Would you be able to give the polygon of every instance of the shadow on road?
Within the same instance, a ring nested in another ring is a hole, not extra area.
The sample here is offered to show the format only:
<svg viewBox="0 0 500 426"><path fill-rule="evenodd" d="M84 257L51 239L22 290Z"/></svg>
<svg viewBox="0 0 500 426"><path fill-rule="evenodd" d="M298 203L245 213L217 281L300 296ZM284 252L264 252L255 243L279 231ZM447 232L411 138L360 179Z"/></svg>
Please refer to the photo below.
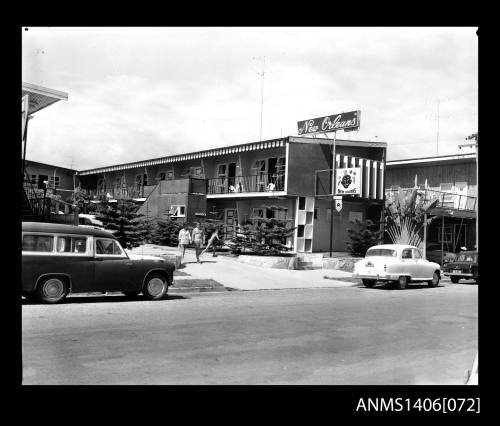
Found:
<svg viewBox="0 0 500 426"><path fill-rule="evenodd" d="M362 284L357 285L356 287L359 288L364 288L368 290L390 290L388 291L394 290L401 291L403 290L399 290L395 284L387 283L381 283L371 287L366 287ZM408 285L404 291L420 289L422 289L427 288L425 289L431 288L425 283L417 283L413 284L408 284ZM435 288L440 287L444 287L446 286L441 283Z"/></svg>
<svg viewBox="0 0 500 426"><path fill-rule="evenodd" d="M93 296L69 296L63 301L57 304L59 305L70 304L95 303L127 303L142 302L149 301L140 295L134 298L121 295L95 295ZM189 297L178 295L169 295L160 300L154 302L158 303L164 301L174 300L179 299L189 299ZM41 302L29 300L22 298L22 305L47 305Z"/></svg>

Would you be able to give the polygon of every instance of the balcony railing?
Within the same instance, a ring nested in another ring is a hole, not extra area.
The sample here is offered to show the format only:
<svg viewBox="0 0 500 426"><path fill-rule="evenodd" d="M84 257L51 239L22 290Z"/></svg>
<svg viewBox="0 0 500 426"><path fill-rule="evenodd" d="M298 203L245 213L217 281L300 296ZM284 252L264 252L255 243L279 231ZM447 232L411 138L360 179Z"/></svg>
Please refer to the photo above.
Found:
<svg viewBox="0 0 500 426"><path fill-rule="evenodd" d="M284 191L285 173L279 173L277 174L270 174L252 175L232 177L221 177L210 179L208 179L208 194L220 194L243 193L263 192Z"/></svg>
<svg viewBox="0 0 500 426"><path fill-rule="evenodd" d="M438 202L435 208L441 208L461 210L476 211L477 197L463 195L459 194L428 189L418 189L419 196L422 197L424 202L430 201L437 198ZM388 189L386 192L386 197L389 198L400 190L396 189ZM413 188L401 188L402 191L408 192L413 190Z"/></svg>
<svg viewBox="0 0 500 426"><path fill-rule="evenodd" d="M32 211L35 216L43 216L44 213L43 198L37 191L37 190L29 179L24 179L23 184L23 188Z"/></svg>
<svg viewBox="0 0 500 426"><path fill-rule="evenodd" d="M120 200L125 199L140 198L144 198L146 192L144 187L123 187L121 188L112 188L92 190L86 190L87 194L92 197L99 198L106 197L112 199Z"/></svg>

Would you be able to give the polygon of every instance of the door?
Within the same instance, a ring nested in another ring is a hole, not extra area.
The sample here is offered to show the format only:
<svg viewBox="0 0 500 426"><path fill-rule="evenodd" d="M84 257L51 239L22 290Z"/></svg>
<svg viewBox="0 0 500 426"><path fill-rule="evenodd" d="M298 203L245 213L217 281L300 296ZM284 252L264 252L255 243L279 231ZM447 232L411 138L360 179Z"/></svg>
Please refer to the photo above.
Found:
<svg viewBox="0 0 500 426"><path fill-rule="evenodd" d="M117 241L113 239L101 238L95 238L95 256L94 269L95 285L96 291L119 291L134 290L140 284L134 282L134 264L128 257Z"/></svg>
<svg viewBox="0 0 500 426"><path fill-rule="evenodd" d="M229 163L228 166L228 175L227 173L228 179L228 183L229 187L232 186L234 187L235 186L236 168L236 163Z"/></svg>
<svg viewBox="0 0 500 426"><path fill-rule="evenodd" d="M44 181L49 181L49 179L48 175L38 175L38 183L37 185L38 189L43 189L44 185Z"/></svg>
<svg viewBox="0 0 500 426"><path fill-rule="evenodd" d="M413 256L413 249L409 248L402 250L402 252L401 261L403 265L403 270L402 272L412 277L412 278L416 278L418 273L418 266Z"/></svg>
<svg viewBox="0 0 500 426"><path fill-rule="evenodd" d="M415 264L415 272L414 279L431 279L434 271L431 269L433 269L429 263L429 262L425 261L423 257L421 252L417 249L412 249L412 252Z"/></svg>

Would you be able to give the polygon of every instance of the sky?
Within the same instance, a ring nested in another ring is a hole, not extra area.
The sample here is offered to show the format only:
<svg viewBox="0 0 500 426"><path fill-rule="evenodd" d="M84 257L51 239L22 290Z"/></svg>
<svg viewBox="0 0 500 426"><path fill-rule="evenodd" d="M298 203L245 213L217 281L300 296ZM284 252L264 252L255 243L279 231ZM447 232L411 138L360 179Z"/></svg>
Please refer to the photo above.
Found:
<svg viewBox="0 0 500 426"><path fill-rule="evenodd" d="M338 139L387 142L387 160L457 154L466 137L478 130L478 27L156 27L22 27L22 81L69 93L67 101L61 101L37 113L29 123L26 159L82 170L213 148L252 142L263 140L298 135L297 121L355 110L362 111L359 131L337 133Z"/></svg>

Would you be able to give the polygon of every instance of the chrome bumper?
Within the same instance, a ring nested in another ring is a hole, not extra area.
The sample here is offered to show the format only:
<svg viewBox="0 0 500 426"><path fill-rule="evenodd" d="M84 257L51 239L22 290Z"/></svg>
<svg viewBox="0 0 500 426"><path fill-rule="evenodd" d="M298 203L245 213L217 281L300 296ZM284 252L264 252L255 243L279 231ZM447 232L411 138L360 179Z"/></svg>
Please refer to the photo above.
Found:
<svg viewBox="0 0 500 426"><path fill-rule="evenodd" d="M468 277L472 277L475 275L471 273L460 273L448 272L444 272L442 273L446 276L453 276Z"/></svg>
<svg viewBox="0 0 500 426"><path fill-rule="evenodd" d="M353 273L352 278L365 279L377 280L381 281L385 280L390 281L394 281L399 279L399 275L385 274L376 274L368 275Z"/></svg>

